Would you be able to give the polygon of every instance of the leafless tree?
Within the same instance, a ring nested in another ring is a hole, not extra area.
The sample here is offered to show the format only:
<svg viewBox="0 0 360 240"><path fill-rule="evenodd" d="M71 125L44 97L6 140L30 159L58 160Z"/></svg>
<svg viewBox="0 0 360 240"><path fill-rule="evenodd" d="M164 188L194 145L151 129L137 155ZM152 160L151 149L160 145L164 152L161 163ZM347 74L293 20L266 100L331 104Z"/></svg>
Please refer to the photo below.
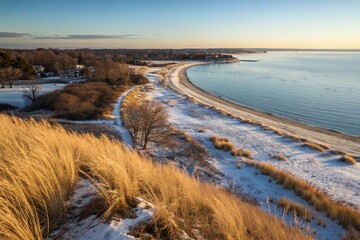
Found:
<svg viewBox="0 0 360 240"><path fill-rule="evenodd" d="M139 144L143 146L143 149L146 149L149 142L154 142L158 144L164 144L169 145L170 141L169 137L171 133L170 129L170 125L168 121L168 114L163 105L158 102L154 101L145 101L141 103L134 103L127 105L123 112L124 114L124 122L131 132L133 136L134 144L135 145Z"/></svg>
<svg viewBox="0 0 360 240"><path fill-rule="evenodd" d="M34 103L38 97L40 92L40 87L37 83L33 82L25 87L23 91L23 96L26 102L27 101L31 101L29 102Z"/></svg>
<svg viewBox="0 0 360 240"><path fill-rule="evenodd" d="M142 105L143 114L142 133L142 139L143 149L146 149L148 142L152 142L163 143L166 141L169 131L170 125L168 121L168 114L163 105L158 102L154 101L145 101Z"/></svg>
<svg viewBox="0 0 360 240"><path fill-rule="evenodd" d="M58 56L57 55L54 65L55 70L57 71L60 76L61 79L67 78L72 68L74 68L76 64L77 63L75 59L66 54L62 54Z"/></svg>
<svg viewBox="0 0 360 240"><path fill-rule="evenodd" d="M135 102L130 102L126 107L124 112L123 117L125 124L132 134L133 138L133 143L135 147L138 143L139 133L141 129L141 125L143 120L142 111L142 105Z"/></svg>

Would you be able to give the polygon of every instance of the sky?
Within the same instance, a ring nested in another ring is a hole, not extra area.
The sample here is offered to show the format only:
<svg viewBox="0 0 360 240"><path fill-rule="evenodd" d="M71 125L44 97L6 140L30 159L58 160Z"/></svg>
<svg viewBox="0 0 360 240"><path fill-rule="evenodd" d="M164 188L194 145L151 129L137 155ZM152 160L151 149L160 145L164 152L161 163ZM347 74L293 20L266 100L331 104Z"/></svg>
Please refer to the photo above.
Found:
<svg viewBox="0 0 360 240"><path fill-rule="evenodd" d="M40 47L69 48L300 48L323 49L360 49L360 0L217 0L106 0L79 0L75 1L65 0L0 0L0 48L36 48Z"/></svg>

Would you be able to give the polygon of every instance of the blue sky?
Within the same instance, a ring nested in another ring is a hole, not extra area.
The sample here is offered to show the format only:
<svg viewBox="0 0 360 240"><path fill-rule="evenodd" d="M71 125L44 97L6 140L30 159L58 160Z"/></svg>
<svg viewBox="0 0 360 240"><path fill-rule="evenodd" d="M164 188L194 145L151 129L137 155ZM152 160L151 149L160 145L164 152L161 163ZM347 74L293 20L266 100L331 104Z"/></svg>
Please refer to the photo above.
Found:
<svg viewBox="0 0 360 240"><path fill-rule="evenodd" d="M115 1L110 0L104 1L95 0L79 1L0 0L0 47L23 47L27 48L42 47L52 47L73 48L80 47L103 48L149 48L228 47L251 48L360 48L360 0L335 0L271 1L199 0L147 1L143 0Z"/></svg>

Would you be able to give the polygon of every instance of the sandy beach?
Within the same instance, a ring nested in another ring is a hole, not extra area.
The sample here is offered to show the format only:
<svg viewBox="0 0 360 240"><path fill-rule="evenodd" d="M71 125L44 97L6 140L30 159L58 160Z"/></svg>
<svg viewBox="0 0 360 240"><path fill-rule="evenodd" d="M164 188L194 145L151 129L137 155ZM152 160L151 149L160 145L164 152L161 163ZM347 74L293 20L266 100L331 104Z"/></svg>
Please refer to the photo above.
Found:
<svg viewBox="0 0 360 240"><path fill-rule="evenodd" d="M166 78L170 85L172 87L179 92L195 99L200 103L218 108L228 113L238 117L248 118L258 123L264 124L278 129L293 135L320 143L330 145L332 150L344 151L356 157L360 157L360 137L352 136L337 132L309 125L289 119L258 111L229 101L216 96L192 84L188 78L186 72L187 69L194 66L202 64L209 64L202 62L191 62L182 64L174 68L167 74Z"/></svg>

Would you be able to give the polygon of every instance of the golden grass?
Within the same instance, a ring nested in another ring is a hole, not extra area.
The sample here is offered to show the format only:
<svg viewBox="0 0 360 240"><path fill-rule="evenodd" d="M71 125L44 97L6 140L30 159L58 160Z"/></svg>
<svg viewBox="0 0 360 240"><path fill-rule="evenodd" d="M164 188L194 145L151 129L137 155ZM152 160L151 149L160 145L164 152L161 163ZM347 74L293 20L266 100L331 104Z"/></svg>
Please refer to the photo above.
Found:
<svg viewBox="0 0 360 240"><path fill-rule="evenodd" d="M66 208L65 202L72 190L76 179L75 161L80 157L76 151L76 143L71 140L72 136L59 127L52 128L49 124L45 123L39 124L32 121L25 121L0 115L0 135L1 139L0 144L0 175L1 191L0 204L2 213L0 219L2 217L0 233L0 238L7 236L14 236L8 239L14 238L26 239L31 237L31 232L36 239L41 233L40 223L43 229L44 234L63 219ZM61 137L56 134L63 133ZM27 234L27 238L23 235Z"/></svg>
<svg viewBox="0 0 360 240"><path fill-rule="evenodd" d="M252 157L252 155L250 151L246 149L241 149L233 148L231 151L231 153L233 156L244 157L251 159Z"/></svg>
<svg viewBox="0 0 360 240"><path fill-rule="evenodd" d="M286 213L289 211L294 211L294 213L297 217L301 217L307 221L309 221L309 222L314 219L315 216L314 215L311 211L304 206L300 204L294 202L284 197L283 197L278 200L277 205L282 208L283 208Z"/></svg>
<svg viewBox="0 0 360 240"><path fill-rule="evenodd" d="M304 145L309 147L315 150L322 152L324 152L326 149L322 146L314 142L310 141L303 141L303 143Z"/></svg>
<svg viewBox="0 0 360 240"><path fill-rule="evenodd" d="M41 229L47 228L46 219L51 223L56 222L65 211L65 202L73 187L77 173L88 176L96 187L99 195L105 204L104 219L109 219L116 213L127 207L135 197L141 197L155 205L156 214L155 225L160 233L164 233L171 238L177 238L177 227L192 235L191 231L196 228L202 237L209 239L310 239L298 230L287 226L254 206L241 201L238 197L210 184L202 183L173 167L164 165L157 165L122 146L118 141L109 139L105 137L99 139L89 135L78 135L74 133L69 133L59 127L52 127L46 123L37 123L33 121L26 121L0 115L0 136L2 140L0 144L1 155L0 188L0 205L2 214L0 216L0 239L41 239Z"/></svg>
<svg viewBox="0 0 360 240"><path fill-rule="evenodd" d="M276 154L272 157L281 161L286 161L287 159L287 157L283 154L278 153Z"/></svg>
<svg viewBox="0 0 360 240"><path fill-rule="evenodd" d="M344 155L341 157L341 161L347 162L348 163L352 165L355 165L356 164L356 160L351 156L349 155Z"/></svg>
<svg viewBox="0 0 360 240"><path fill-rule="evenodd" d="M188 135L187 134L184 138L184 140L188 143L193 141L192 137Z"/></svg>
<svg viewBox="0 0 360 240"><path fill-rule="evenodd" d="M284 188L293 190L295 194L307 201L311 204L313 204L316 210L326 212L327 216L334 220L337 219L342 226L347 229L356 228L354 229L360 230L360 212L356 210L337 202L332 200L325 194L308 183L303 180L297 178L292 175L288 172L280 170L270 164L261 162L244 160L245 163L251 166L258 168L263 173L261 174L267 175L275 179L277 183L283 185Z"/></svg>
<svg viewBox="0 0 360 240"><path fill-rule="evenodd" d="M210 139L214 144L215 148L219 150L230 151L234 148L234 145L226 138L218 138L217 136L213 135Z"/></svg>

